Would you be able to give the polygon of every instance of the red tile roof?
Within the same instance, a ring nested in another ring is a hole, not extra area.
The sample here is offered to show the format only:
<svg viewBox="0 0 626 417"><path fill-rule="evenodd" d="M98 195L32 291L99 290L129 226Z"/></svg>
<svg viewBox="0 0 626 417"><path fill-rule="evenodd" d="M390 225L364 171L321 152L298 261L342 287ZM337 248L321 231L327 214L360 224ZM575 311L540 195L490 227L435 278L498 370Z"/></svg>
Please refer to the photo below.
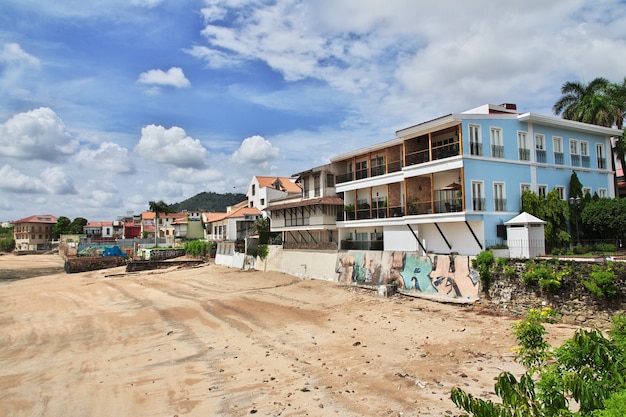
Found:
<svg viewBox="0 0 626 417"><path fill-rule="evenodd" d="M301 189L291 178L285 177L256 176L256 178L260 188L264 188L266 187L273 188L277 188L274 186L276 182L279 179L281 187L281 191L292 192L301 192Z"/></svg>
<svg viewBox="0 0 626 417"><path fill-rule="evenodd" d="M32 215L32 216L15 221L12 223L37 223L56 224L57 222L57 217L56 217L52 215Z"/></svg>

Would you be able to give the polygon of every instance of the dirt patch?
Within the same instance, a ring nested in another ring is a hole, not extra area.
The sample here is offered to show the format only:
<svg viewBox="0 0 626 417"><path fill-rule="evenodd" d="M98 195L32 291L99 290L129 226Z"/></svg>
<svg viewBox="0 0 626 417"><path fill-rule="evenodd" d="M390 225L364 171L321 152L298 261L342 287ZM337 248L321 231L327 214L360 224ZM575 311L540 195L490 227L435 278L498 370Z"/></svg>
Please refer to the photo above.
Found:
<svg viewBox="0 0 626 417"><path fill-rule="evenodd" d="M6 416L126 415L141 416L246 416L250 414L269 416L400 416L438 416L458 413L448 395L454 385L486 398L494 398L493 381L503 369L518 374L523 370L513 361L512 317L475 312L472 307L444 304L398 295L388 298L378 297L375 292L323 281L303 280L275 272L248 272L212 265L196 268L124 274L124 267L69 275L62 273L9 282L0 286L0 346L0 403ZM552 343L570 336L576 328L562 324L548 327ZM42 269L44 260L23 258L25 268ZM14 270L16 259L0 258L0 270ZM51 258L45 268L62 267L63 261Z"/></svg>

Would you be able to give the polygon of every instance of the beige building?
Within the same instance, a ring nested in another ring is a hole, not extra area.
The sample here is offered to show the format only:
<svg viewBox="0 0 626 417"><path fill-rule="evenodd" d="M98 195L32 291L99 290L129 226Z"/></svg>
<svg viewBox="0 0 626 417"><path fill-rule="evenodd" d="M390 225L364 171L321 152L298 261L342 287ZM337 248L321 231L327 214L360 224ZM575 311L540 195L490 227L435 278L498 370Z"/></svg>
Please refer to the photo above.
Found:
<svg viewBox="0 0 626 417"><path fill-rule="evenodd" d="M57 222L57 217L50 215L34 215L14 222L15 251L41 251L50 249L53 238L52 231L53 227Z"/></svg>

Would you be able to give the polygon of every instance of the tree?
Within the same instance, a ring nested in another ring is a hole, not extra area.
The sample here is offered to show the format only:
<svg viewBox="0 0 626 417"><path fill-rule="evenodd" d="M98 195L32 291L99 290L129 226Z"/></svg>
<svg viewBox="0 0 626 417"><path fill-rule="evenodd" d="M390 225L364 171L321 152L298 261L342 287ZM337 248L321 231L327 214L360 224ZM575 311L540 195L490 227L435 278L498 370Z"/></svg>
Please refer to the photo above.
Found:
<svg viewBox="0 0 626 417"><path fill-rule="evenodd" d="M159 214L161 213L165 214L166 213L170 213L171 211L168 205L162 200L158 201L159 202L151 201L149 203L149 210L155 213L155 246L158 246L157 240L158 238L158 222Z"/></svg>
<svg viewBox="0 0 626 417"><path fill-rule="evenodd" d="M56 236L57 237L63 234L68 234L70 229L71 220L65 216L61 216L57 219L57 223L53 226L52 231L52 235Z"/></svg>
<svg viewBox="0 0 626 417"><path fill-rule="evenodd" d="M545 230L544 228L546 243L549 249L569 243L571 236L567 230L567 221L569 218L569 208L567 203L561 199L557 190L554 189L545 196L539 196L531 190L525 191L522 196L522 210L540 219L546 221Z"/></svg>
<svg viewBox="0 0 626 417"><path fill-rule="evenodd" d="M600 199L594 200L587 203L581 213L581 220L585 227L590 229L597 233L602 239L624 239L623 233L626 228L626 199Z"/></svg>
<svg viewBox="0 0 626 417"><path fill-rule="evenodd" d="M270 226L270 222L269 218L263 217L259 217L254 223L252 228L253 232L259 234L259 244L267 244L269 239Z"/></svg>
<svg viewBox="0 0 626 417"><path fill-rule="evenodd" d="M79 217L76 217L72 222L69 227L69 233L72 234L82 234L84 231L84 226L88 223L87 219Z"/></svg>

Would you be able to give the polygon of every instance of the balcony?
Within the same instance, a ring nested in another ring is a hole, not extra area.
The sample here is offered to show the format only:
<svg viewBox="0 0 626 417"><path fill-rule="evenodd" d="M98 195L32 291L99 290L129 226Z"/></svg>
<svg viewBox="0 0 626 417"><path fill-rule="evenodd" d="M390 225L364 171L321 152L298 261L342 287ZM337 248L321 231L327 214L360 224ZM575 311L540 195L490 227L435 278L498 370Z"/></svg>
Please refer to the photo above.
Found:
<svg viewBox="0 0 626 417"><path fill-rule="evenodd" d="M519 160L524 161L529 161L530 159L530 149L524 148L518 148Z"/></svg>
<svg viewBox="0 0 626 417"><path fill-rule="evenodd" d="M554 152L554 156L555 162L553 162L557 165L564 165L564 154L561 152Z"/></svg>
<svg viewBox="0 0 626 417"><path fill-rule="evenodd" d="M504 146L500 145L492 145L491 147L492 153L492 157L497 158L504 158Z"/></svg>
<svg viewBox="0 0 626 417"><path fill-rule="evenodd" d="M573 154L571 156L571 166L580 166L581 164L581 160L579 155Z"/></svg>
<svg viewBox="0 0 626 417"><path fill-rule="evenodd" d="M495 199L494 200L494 207L495 211L506 211L506 199L501 198L497 198Z"/></svg>
<svg viewBox="0 0 626 417"><path fill-rule="evenodd" d="M472 210L475 211L485 211L485 198L473 198L472 201Z"/></svg>
<svg viewBox="0 0 626 417"><path fill-rule="evenodd" d="M478 156L482 156L483 154L482 147L482 143L476 142L470 142L470 154L473 155Z"/></svg>
<svg viewBox="0 0 626 417"><path fill-rule="evenodd" d="M384 249L383 240L357 240L347 239L341 241L341 250L364 250L383 251Z"/></svg>
<svg viewBox="0 0 626 417"><path fill-rule="evenodd" d="M546 155L546 151L544 150L537 149L536 152L536 161L539 163L546 163L547 159Z"/></svg>

